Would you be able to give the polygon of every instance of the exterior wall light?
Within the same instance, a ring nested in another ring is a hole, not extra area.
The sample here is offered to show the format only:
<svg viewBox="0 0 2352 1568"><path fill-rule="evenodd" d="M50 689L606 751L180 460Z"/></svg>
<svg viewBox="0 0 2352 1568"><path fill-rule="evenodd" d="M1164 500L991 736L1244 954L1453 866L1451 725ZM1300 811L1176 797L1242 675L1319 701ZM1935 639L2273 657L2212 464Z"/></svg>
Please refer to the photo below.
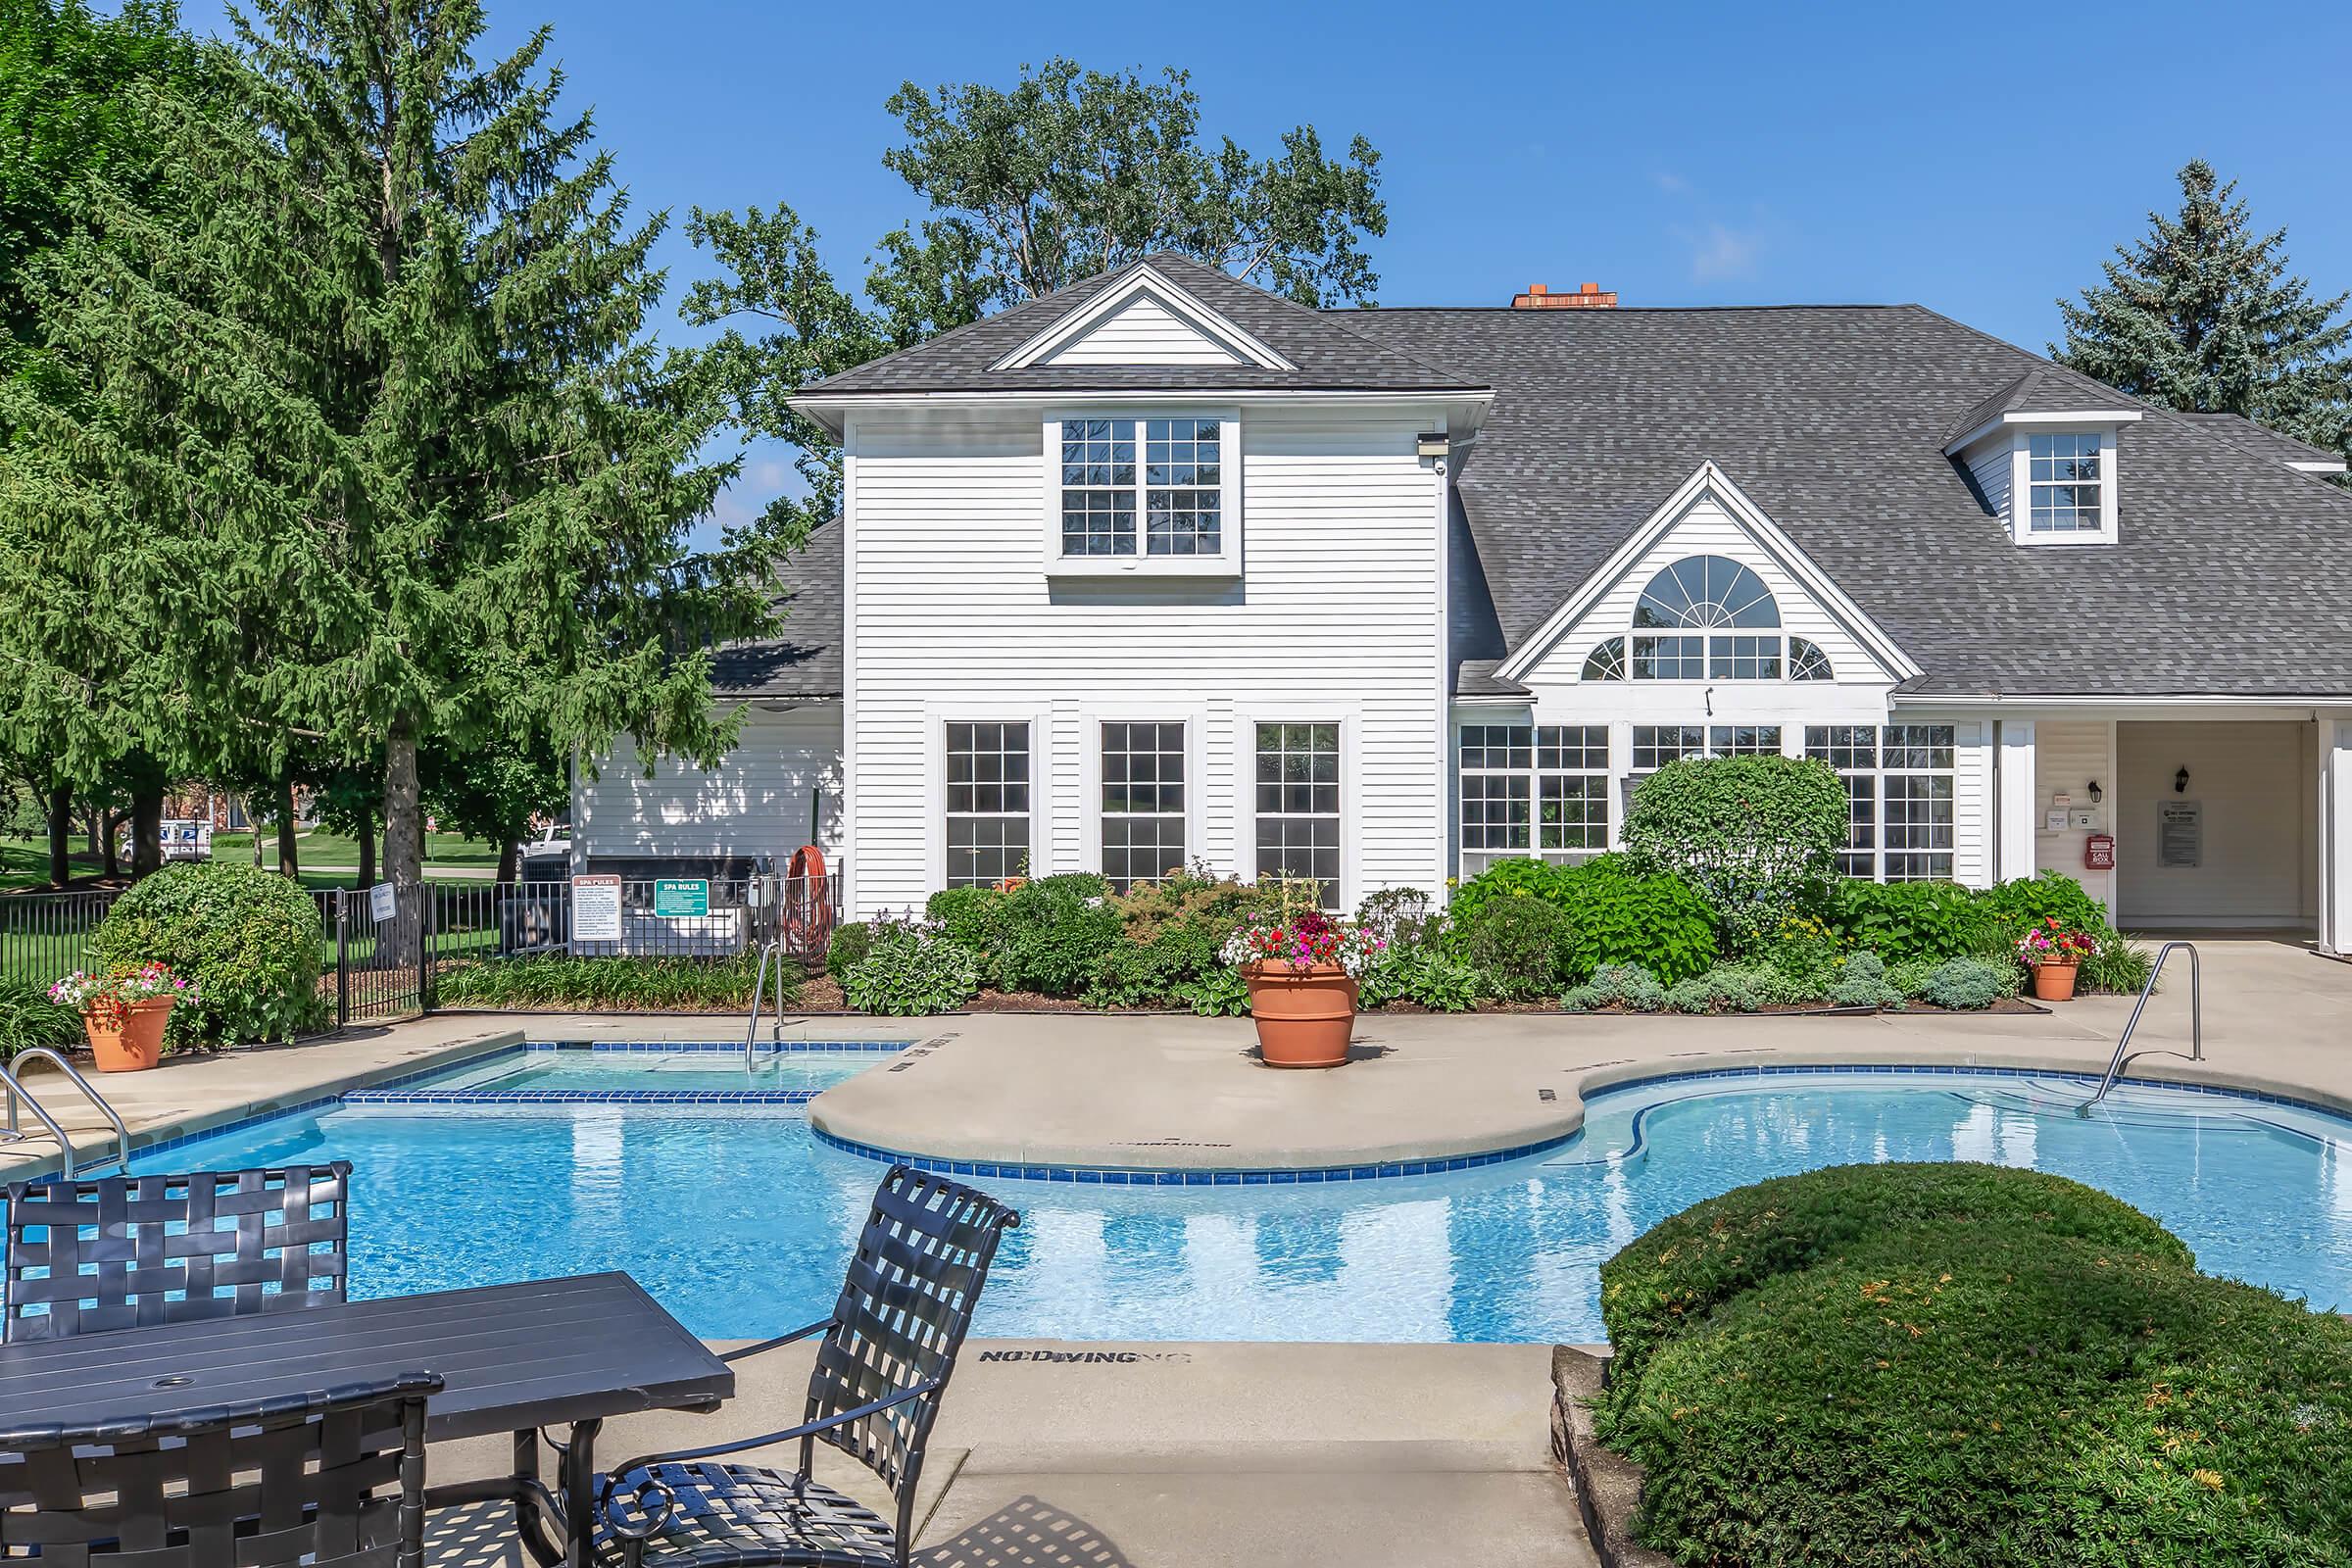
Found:
<svg viewBox="0 0 2352 1568"><path fill-rule="evenodd" d="M2184 793L2188 785L2190 776L2188 770L2183 766L2177 771L2174 781L2177 794Z"/></svg>
<svg viewBox="0 0 2352 1568"><path fill-rule="evenodd" d="M2103 791L2099 783L2094 780L2088 783L2087 790L2090 801L2095 805L2103 803Z"/></svg>

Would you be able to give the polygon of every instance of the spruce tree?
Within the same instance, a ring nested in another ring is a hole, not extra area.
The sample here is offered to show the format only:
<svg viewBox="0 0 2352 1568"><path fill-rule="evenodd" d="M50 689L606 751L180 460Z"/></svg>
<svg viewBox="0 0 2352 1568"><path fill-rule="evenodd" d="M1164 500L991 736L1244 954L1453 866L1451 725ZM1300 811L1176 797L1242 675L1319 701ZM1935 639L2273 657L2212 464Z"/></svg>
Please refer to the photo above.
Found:
<svg viewBox="0 0 2352 1568"><path fill-rule="evenodd" d="M2106 285L2084 290L2080 304L2060 301L2067 342L2050 350L2061 363L2135 396L2182 411L2231 413L2326 449L2352 452L2352 319L2338 319L2348 295L2314 300L2305 278L2288 273L2284 228L2258 235L2233 182L2220 183L2212 168L2199 159L2179 171L2182 204L2177 216L2150 213L2150 234L2103 265Z"/></svg>

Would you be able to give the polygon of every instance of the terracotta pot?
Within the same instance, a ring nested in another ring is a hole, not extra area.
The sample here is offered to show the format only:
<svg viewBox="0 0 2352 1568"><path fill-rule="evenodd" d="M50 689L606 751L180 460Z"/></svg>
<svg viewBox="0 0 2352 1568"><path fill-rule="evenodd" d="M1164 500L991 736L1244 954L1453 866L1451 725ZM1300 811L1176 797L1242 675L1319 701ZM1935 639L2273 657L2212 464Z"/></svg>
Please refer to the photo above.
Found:
<svg viewBox="0 0 2352 1568"><path fill-rule="evenodd" d="M1263 1062L1269 1066L1304 1068L1331 1067L1345 1063L1356 1009L1357 983L1337 964L1320 963L1302 971L1283 962L1257 962L1243 968Z"/></svg>
<svg viewBox="0 0 2352 1568"><path fill-rule="evenodd" d="M113 1021L95 1009L84 1013L85 1030L99 1070L108 1073L150 1069L159 1065L166 1024L176 998L161 997L126 1004L112 1015Z"/></svg>
<svg viewBox="0 0 2352 1568"><path fill-rule="evenodd" d="M2076 962L2056 962L2046 961L2034 966L2034 990L2036 1000L2052 1002L2068 1001L2074 997L2080 964Z"/></svg>

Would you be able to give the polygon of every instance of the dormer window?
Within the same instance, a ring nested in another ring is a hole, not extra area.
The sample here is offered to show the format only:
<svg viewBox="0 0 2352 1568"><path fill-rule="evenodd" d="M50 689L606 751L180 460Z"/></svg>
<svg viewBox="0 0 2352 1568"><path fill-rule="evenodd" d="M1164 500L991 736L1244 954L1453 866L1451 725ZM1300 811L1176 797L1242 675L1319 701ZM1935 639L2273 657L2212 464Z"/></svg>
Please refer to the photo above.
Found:
<svg viewBox="0 0 2352 1568"><path fill-rule="evenodd" d="M2029 532L2036 534L2101 532L2106 528L2103 438L2098 432L2032 432L2027 438L2029 473Z"/></svg>
<svg viewBox="0 0 2352 1568"><path fill-rule="evenodd" d="M1230 414L1063 416L1046 427L1053 521L1048 569L1062 575L1106 575L1123 573L1232 574L1240 570L1236 425Z"/></svg>

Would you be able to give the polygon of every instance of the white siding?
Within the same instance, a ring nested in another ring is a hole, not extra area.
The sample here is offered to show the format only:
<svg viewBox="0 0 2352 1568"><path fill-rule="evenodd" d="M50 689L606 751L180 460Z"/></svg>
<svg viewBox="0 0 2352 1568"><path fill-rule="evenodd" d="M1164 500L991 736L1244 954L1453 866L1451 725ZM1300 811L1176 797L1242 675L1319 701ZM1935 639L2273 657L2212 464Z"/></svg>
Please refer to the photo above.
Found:
<svg viewBox="0 0 2352 1568"><path fill-rule="evenodd" d="M1049 580L1040 554L1046 523L1039 409L947 416L919 412L858 416L848 439L851 750L855 795L848 859L856 911L919 904L943 880L944 833L940 757L945 723L959 719L1031 721L1039 796L1031 829L1035 872L1097 868L1094 776L1100 721L1120 718L1183 719L1197 763L1199 853L1220 869L1252 870L1250 730L1256 720L1341 721L1345 748L1346 902L1383 885L1440 886L1446 810L1440 792L1438 477L1416 458L1415 439L1439 410L1248 412L1240 423L1247 545L1244 579Z"/></svg>
<svg viewBox="0 0 2352 1568"><path fill-rule="evenodd" d="M2317 913L2316 725L2290 722L2125 722L2118 727L2119 789L2109 798L2117 819L2120 919L2135 925L2299 926ZM2196 868L2161 866L2157 841L2159 808L2167 802L2194 800L2202 807L2202 856ZM2176 794L2175 775L2184 765L2191 776L2186 791Z"/></svg>
<svg viewBox="0 0 2352 1568"><path fill-rule="evenodd" d="M1094 326L1039 363L1057 365L1134 365L1138 366L1227 365L1245 363L1239 354L1208 337L1149 293L1138 294Z"/></svg>
<svg viewBox="0 0 2352 1568"><path fill-rule="evenodd" d="M786 856L810 840L812 803L820 813L818 844L832 857L840 848L842 716L839 703L825 702L775 713L757 706L747 714L736 750L710 773L668 758L658 761L650 777L641 769L634 745L626 740L601 760L594 778L583 768L574 786L573 820L576 853L588 857Z"/></svg>
<svg viewBox="0 0 2352 1568"><path fill-rule="evenodd" d="M1993 786L1992 723L1984 720L1953 719L1955 747L1954 816L1954 880L1964 886L1984 887L1995 881L1992 840L1993 808L1991 799ZM1940 715L1895 713L1896 722L1946 722Z"/></svg>
<svg viewBox="0 0 2352 1568"><path fill-rule="evenodd" d="M2114 833L2119 801L2115 723L2106 719L2041 719L2035 727L2035 789L2032 806L2036 870L2060 870L2082 882L2090 895L2108 906L2111 918L2118 917L2115 872L2086 870L2083 863L2087 841L2093 830L2070 825L2062 831L2051 831L2045 823L2055 795L2070 796L2070 810L2096 808L2099 818L2098 832ZM2097 780L2107 795L2107 802L2093 808L2088 794L2088 784Z"/></svg>
<svg viewBox="0 0 2352 1568"><path fill-rule="evenodd" d="M2009 510L2014 466L2012 443L2004 436L1975 449L1966 456L1969 470L1994 515L2002 519L2004 526L2013 526Z"/></svg>

